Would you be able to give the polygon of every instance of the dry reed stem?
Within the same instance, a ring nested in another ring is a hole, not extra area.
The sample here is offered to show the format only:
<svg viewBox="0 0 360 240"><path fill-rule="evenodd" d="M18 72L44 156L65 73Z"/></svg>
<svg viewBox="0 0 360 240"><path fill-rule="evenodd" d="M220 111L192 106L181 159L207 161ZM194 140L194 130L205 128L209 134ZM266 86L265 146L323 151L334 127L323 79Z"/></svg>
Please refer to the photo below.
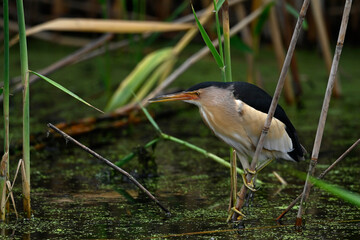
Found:
<svg viewBox="0 0 360 240"><path fill-rule="evenodd" d="M282 185L284 186L288 184L284 178L279 175L276 171L273 171L274 176L276 177L281 184Z"/></svg>
<svg viewBox="0 0 360 240"><path fill-rule="evenodd" d="M16 207L16 205L13 194L12 189L13 186L11 185L10 181L6 181L7 189L8 187L9 192L8 196L10 196L13 206L16 217L16 219L18 219L18 215Z"/></svg>
<svg viewBox="0 0 360 240"><path fill-rule="evenodd" d="M304 0L291 40L280 75L277 85L268 113L261 135L258 142L257 147L250 166L251 170L255 170L258 160L259 155L263 148L265 139L266 136L270 127L271 121L273 117L285 80L287 72L289 68L291 61L300 32L302 27L302 23L305 17L310 1L311 0ZM239 198L236 207L239 211L243 207L244 201L240 199L245 199L245 196L248 189L244 188L246 189L238 194ZM233 220L237 219L238 215L234 213ZM248 181L250 181L251 176L248 176Z"/></svg>
<svg viewBox="0 0 360 240"><path fill-rule="evenodd" d="M24 160L21 160L21 167L22 183L23 199L23 203L24 209L26 212L28 220L29 219L31 218L31 214L30 195L30 185L28 180L27 177L26 169Z"/></svg>
<svg viewBox="0 0 360 240"><path fill-rule="evenodd" d="M328 173L330 171L343 159L360 143L360 139L359 139L350 147L335 161L324 171L318 176L318 179L321 179L325 177ZM281 220L282 216L283 218L287 212L295 206L295 204L299 201L303 194L304 193L302 193L298 195L297 198L292 201L289 205L276 219L277 221Z"/></svg>
<svg viewBox="0 0 360 240"><path fill-rule="evenodd" d="M333 87L335 82L337 72L340 58L344 42L346 31L350 13L351 8L352 0L346 0L343 15L339 32L338 39L333 60L326 91L321 112L317 130L313 148L312 155L306 179L296 220L296 226L299 227L302 225L302 216L304 212L303 206L307 199L311 188L309 180L310 176L313 176L315 171L316 166L319 152L324 130L330 101Z"/></svg>
<svg viewBox="0 0 360 240"><path fill-rule="evenodd" d="M272 42L277 61L277 65L281 71L283 64L285 60L285 56L284 45L282 39L280 27L276 14L276 10L273 6L270 11L269 18L269 24ZM294 93L292 86L292 79L290 74L287 74L284 81L284 96L286 103L290 105L294 103L295 100Z"/></svg>
<svg viewBox="0 0 360 240"><path fill-rule="evenodd" d="M323 8L320 1L311 1L311 7L312 11L318 38L319 39L319 43L325 63L326 67L329 72L331 71L332 63L332 58L331 51L330 42L327 31L327 27L324 19ZM341 95L341 88L339 78L336 74L335 79L333 91L333 95L336 97L340 97Z"/></svg>
<svg viewBox="0 0 360 240"><path fill-rule="evenodd" d="M28 36L39 32L51 30L52 31L61 31L84 32L90 32L105 33L109 32L114 33L121 33L125 34L132 33L157 32L182 31L195 27L191 24L183 23L171 23L152 21L133 21L125 20L103 19L93 19L71 18L59 18L38 25L28 29L26 32L26 36ZM17 36L10 41L10 46L12 46L18 42L19 38Z"/></svg>
<svg viewBox="0 0 360 240"><path fill-rule="evenodd" d="M157 199L130 174L121 168L117 166L110 161L100 155L94 151L79 142L73 138L50 123L48 123L48 127L52 129L64 137L67 141L71 141L72 142L79 147L93 156L120 173L125 176L132 182L140 189L150 198L167 214L169 215L170 211L161 204Z"/></svg>

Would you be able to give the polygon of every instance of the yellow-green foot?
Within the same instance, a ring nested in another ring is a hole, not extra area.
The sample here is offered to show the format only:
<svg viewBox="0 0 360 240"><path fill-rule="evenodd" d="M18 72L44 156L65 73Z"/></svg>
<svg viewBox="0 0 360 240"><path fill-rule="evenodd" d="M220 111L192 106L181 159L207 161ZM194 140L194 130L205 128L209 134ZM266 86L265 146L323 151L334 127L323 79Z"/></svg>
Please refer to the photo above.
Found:
<svg viewBox="0 0 360 240"><path fill-rule="evenodd" d="M258 190L259 189L256 189L253 183L254 176L253 175L251 179L249 183L246 178L247 174L247 173L244 174L242 174L242 177L244 185L250 190L254 192Z"/></svg>

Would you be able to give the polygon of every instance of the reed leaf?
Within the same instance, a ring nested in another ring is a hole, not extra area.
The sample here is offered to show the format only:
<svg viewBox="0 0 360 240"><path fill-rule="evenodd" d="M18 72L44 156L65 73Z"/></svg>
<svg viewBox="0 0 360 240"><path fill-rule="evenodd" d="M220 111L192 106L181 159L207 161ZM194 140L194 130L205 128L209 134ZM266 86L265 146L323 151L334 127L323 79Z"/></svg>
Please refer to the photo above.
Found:
<svg viewBox="0 0 360 240"><path fill-rule="evenodd" d="M69 90L58 83L50 79L49 78L38 73L30 70L29 72L30 72L36 75L42 79L46 81L52 85L66 93L79 101L100 112L103 113L104 113L103 111L95 107L89 103L84 100L80 97Z"/></svg>
<svg viewBox="0 0 360 240"><path fill-rule="evenodd" d="M225 1L226 0L218 0L218 1L215 6L215 11L218 12L221 8L223 4ZM215 2L216 0L213 1Z"/></svg>
<svg viewBox="0 0 360 240"><path fill-rule="evenodd" d="M325 182L327 181L320 180L314 177L310 176L309 180L312 184L329 193L350 203L359 207L360 207L360 194L358 193L349 191L339 186L332 184ZM301 177L305 179L305 175L301 173Z"/></svg>
<svg viewBox="0 0 360 240"><path fill-rule="evenodd" d="M110 111L114 110L119 107L122 106L130 101L133 95L137 91L140 86L146 82L149 77L151 73L153 73L160 64L169 60L173 58L173 52L171 48L165 48L156 51L150 54L143 59L135 68L121 83L115 92L112 96L106 107L106 111Z"/></svg>
<svg viewBox="0 0 360 240"><path fill-rule="evenodd" d="M135 21L121 20L99 19L64 18L59 18L38 25L28 29L26 32L27 36L35 34L44 31L60 31L83 32L89 32L106 33L110 32L115 33L133 33L156 32L183 31L193 27L193 24L171 23L167 23L155 21ZM18 41L18 37L11 40L11 45L13 45Z"/></svg>
<svg viewBox="0 0 360 240"><path fill-rule="evenodd" d="M192 10L198 27L200 32L203 39L213 56L216 62L220 69L222 69L224 66L224 62L222 58L216 49L211 40L206 32L204 28L197 17L196 13L192 5Z"/></svg>
<svg viewBox="0 0 360 240"><path fill-rule="evenodd" d="M147 80L141 87L134 98L130 101L133 103L138 102L145 98L153 88L156 84L162 82L170 73L176 61L176 59L175 58L171 58L171 59L162 63L152 74Z"/></svg>

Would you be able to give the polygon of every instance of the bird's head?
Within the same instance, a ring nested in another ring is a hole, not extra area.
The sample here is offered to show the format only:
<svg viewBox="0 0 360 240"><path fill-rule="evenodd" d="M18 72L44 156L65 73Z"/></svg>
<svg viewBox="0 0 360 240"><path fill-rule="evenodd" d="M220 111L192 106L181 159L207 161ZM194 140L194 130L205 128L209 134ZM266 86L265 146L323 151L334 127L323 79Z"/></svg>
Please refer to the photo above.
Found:
<svg viewBox="0 0 360 240"><path fill-rule="evenodd" d="M158 102L177 101L184 101L192 103L194 103L200 99L201 92L200 90L192 91L186 91L188 90L180 92L171 94L161 95L153 98L148 101L151 102Z"/></svg>
<svg viewBox="0 0 360 240"><path fill-rule="evenodd" d="M203 103L218 98L222 95L220 91L227 91L224 89L228 86L222 83L218 82L205 82L193 86L186 90L177 93L162 95L153 98L148 101L151 102L160 102L175 101L179 101L179 100L194 104L199 106Z"/></svg>

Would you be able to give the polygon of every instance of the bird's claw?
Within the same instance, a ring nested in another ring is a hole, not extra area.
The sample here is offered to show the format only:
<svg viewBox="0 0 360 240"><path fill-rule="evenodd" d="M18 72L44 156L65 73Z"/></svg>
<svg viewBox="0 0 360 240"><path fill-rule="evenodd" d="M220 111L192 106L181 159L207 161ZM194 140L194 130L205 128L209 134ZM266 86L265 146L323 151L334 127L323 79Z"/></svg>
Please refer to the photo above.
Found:
<svg viewBox="0 0 360 240"><path fill-rule="evenodd" d="M246 215L239 210L234 207L233 207L230 209L243 217L246 217Z"/></svg>
<svg viewBox="0 0 360 240"><path fill-rule="evenodd" d="M257 174L257 170L255 169L256 170L252 170L248 168L246 168L245 171L247 174L256 175Z"/></svg>
<svg viewBox="0 0 360 240"><path fill-rule="evenodd" d="M250 190L254 192L258 190L259 189L255 188L254 184L253 183L254 176L253 175L250 182L247 181L246 177L247 173L243 173L245 174L242 174L242 177L244 185Z"/></svg>

